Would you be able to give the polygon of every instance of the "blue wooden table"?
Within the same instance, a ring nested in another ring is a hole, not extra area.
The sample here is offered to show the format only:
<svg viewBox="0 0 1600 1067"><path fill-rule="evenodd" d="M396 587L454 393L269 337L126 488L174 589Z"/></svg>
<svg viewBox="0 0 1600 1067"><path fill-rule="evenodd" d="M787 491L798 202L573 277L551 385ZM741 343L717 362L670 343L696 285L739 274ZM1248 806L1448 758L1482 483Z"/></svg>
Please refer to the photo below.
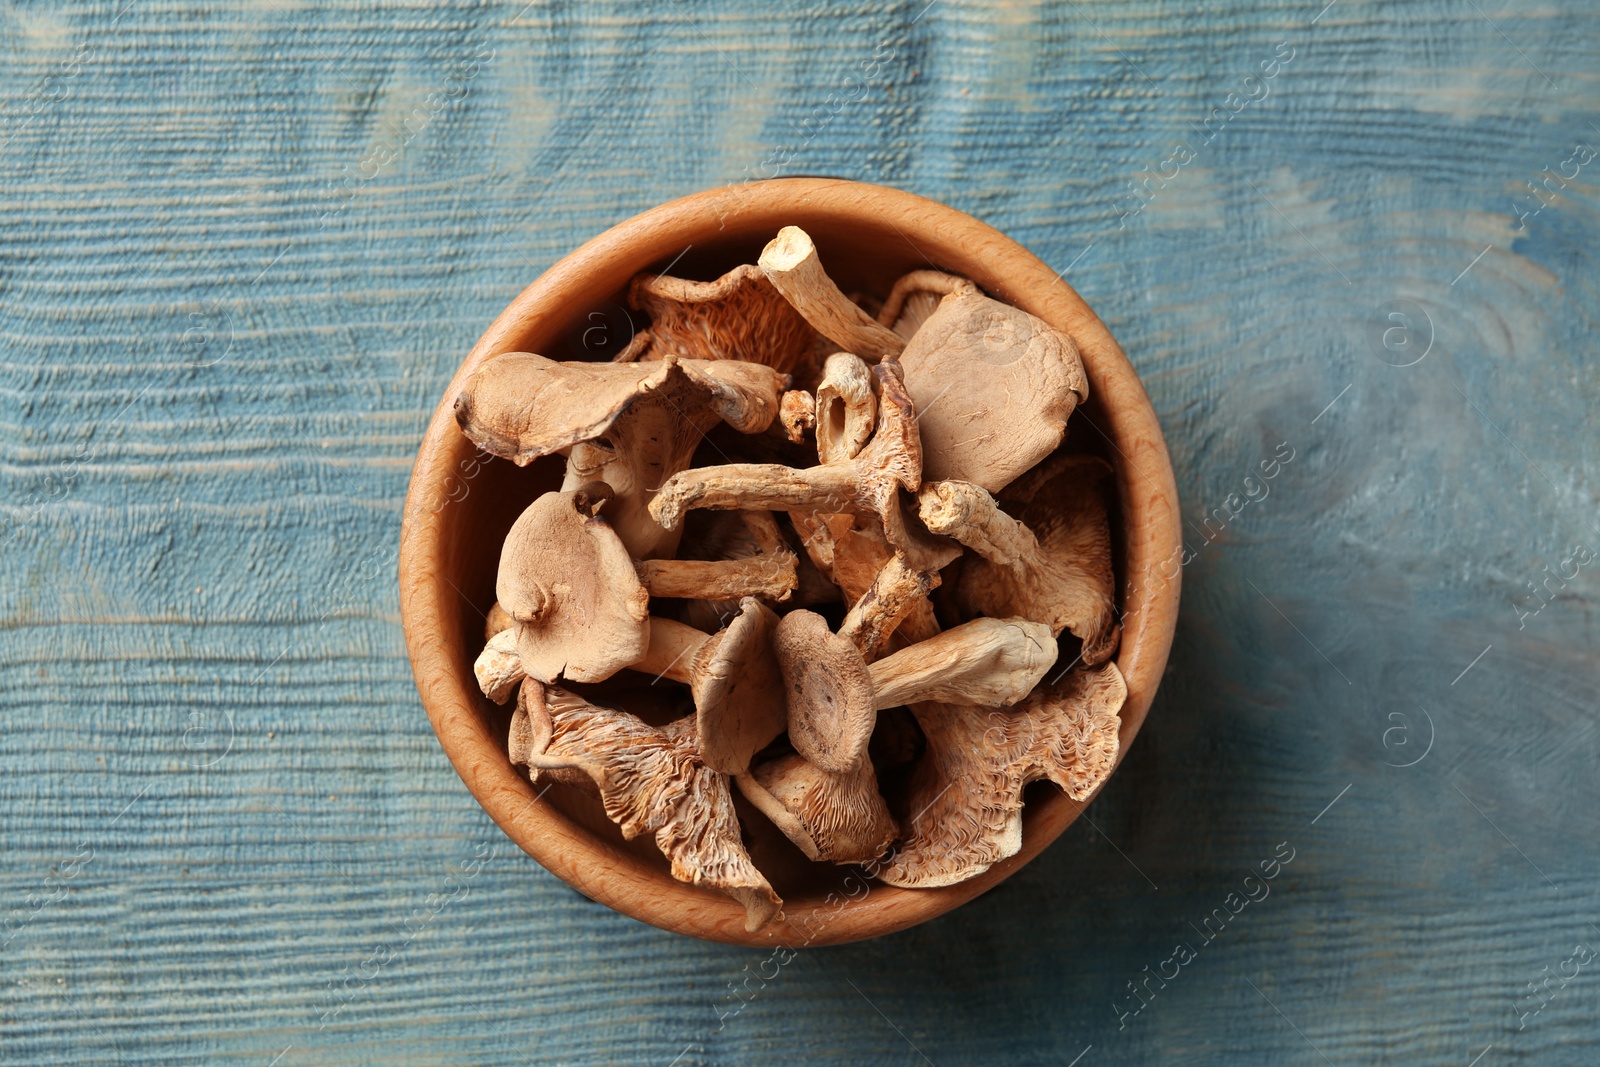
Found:
<svg viewBox="0 0 1600 1067"><path fill-rule="evenodd" d="M1204 5L1136 0L868 5L720 3L107 2L9 5L0 14L0 519L0 939L0 1060L6 1063L765 1064L1593 1064L1600 1060L1599 450L1596 446L1600 12L1584 0L1321 0ZM1169 439L1189 527L1183 609L1170 669L1146 727L1112 786L1041 860L959 912L899 936L780 960L660 933L585 901L509 845L441 755L416 697L402 643L394 571L401 503L423 426L463 354L509 299L563 253L622 217L698 188L778 173L825 173L893 185L946 201L1007 231L1061 270L1108 322L1144 378ZM1243 479L1276 460L1264 493Z"/></svg>

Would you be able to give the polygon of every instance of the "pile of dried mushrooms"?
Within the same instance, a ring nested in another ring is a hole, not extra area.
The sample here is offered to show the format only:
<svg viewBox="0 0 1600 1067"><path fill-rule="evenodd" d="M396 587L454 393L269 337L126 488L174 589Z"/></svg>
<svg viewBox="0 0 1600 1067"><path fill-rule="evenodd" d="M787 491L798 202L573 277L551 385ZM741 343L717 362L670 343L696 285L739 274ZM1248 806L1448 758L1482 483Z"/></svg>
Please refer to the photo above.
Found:
<svg viewBox="0 0 1600 1067"><path fill-rule="evenodd" d="M505 539L477 680L493 701L517 701L508 744L515 765L596 787L606 813L629 839L650 831L678 879L719 888L745 904L750 931L781 917L782 902L748 855L733 788L812 860L863 865L890 886L939 887L967 880L1020 850L1023 787L1042 778L1082 801L1110 774L1126 687L1111 658L1118 643L1106 498L1110 469L1101 458L1057 452L1070 414L1088 395L1078 351L1069 337L959 277L923 269L902 277L874 316L834 285L804 230L786 226L759 257L710 283L646 274L633 279L627 299L650 323L610 363L554 361L528 352L498 355L476 373L455 403L459 426L476 445L521 465L554 453L566 457L565 482L523 511ZM595 702L622 672L679 685L679 715L660 725ZM1071 666L1055 669L1063 632Z"/></svg>

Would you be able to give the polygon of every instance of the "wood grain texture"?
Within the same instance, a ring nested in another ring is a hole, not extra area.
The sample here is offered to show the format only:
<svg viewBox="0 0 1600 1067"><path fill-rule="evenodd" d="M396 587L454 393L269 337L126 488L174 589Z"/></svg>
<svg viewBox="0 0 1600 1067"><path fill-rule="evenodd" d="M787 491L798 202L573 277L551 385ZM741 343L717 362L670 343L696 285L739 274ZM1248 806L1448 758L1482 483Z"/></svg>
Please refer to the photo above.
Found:
<svg viewBox="0 0 1600 1067"><path fill-rule="evenodd" d="M0 514L8 523L0 556L0 924L0 1058L9 1063L532 1063L1143 1064L1591 1064L1600 1040L1600 971L1587 966L1519 1029L1517 1007L1583 943L1598 947L1596 581L1592 565L1536 601L1528 588L1597 540L1595 162L1534 204L1525 187L1596 139L1597 16L1588 3L1265 3L1183 7L1146 1L773 8L751 4L283 5L12 6L0 14ZM1066 274L1127 349L1164 424L1191 533L1178 640L1150 720L1110 787L1040 860L952 915L887 939L777 959L655 931L581 899L506 842L448 765L422 713L403 649L394 576L401 503L428 415L473 340L532 278L604 227L677 195L779 170L878 181L947 202L1003 230ZM1283 841L1295 857L1211 942L1195 931ZM1199 951L1137 1014L1127 984L1159 971L1181 938ZM1382 344L1397 301L1422 362Z"/></svg>

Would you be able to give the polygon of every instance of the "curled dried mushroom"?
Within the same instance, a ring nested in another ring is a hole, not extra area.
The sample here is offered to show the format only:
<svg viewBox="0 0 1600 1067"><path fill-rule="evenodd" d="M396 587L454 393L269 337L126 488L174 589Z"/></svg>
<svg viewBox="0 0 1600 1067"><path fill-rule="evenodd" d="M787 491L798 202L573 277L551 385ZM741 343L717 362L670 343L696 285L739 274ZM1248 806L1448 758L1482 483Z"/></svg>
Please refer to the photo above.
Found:
<svg viewBox="0 0 1600 1067"><path fill-rule="evenodd" d="M1021 849L1023 788L1040 779L1085 802L1115 766L1125 684L1112 658L1119 640L1103 459L1057 453L1069 417L1088 392L1073 339L959 277L928 269L902 275L874 318L830 279L809 234L785 226L758 259L709 282L640 274L627 299L650 319L615 363L558 362L525 352L496 356L472 377L456 404L461 429L483 448L522 465L552 453L567 457L563 488L534 500L508 531L475 674L488 699L514 703L507 755L530 775L591 784L626 838L651 833L679 880L720 889L744 904L750 931L781 919L781 900L751 859L745 839L780 833L815 862L870 864L881 882L909 888L946 886L975 876ZM1079 658L1047 682L1064 631L1082 641ZM601 705L666 692L643 716ZM742 827L733 784L750 804ZM556 682L590 683L580 696Z"/></svg>

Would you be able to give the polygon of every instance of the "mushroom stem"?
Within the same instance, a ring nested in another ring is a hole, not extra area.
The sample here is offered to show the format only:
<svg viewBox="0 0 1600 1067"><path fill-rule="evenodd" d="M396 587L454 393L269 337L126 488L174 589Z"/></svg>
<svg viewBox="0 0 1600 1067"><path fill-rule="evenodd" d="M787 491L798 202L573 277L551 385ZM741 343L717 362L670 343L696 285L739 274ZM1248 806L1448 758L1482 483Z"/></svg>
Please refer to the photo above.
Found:
<svg viewBox="0 0 1600 1067"><path fill-rule="evenodd" d="M827 514L848 511L876 516L883 522L890 543L901 549L908 543L898 492L902 488L913 491L920 486L921 452L914 412L897 363L887 360L871 369L878 386L876 424L868 444L852 459L799 470L776 464L731 464L680 471L665 482L650 505L650 514L668 531L678 528L684 512L693 508L800 511L811 510Z"/></svg>
<svg viewBox="0 0 1600 1067"><path fill-rule="evenodd" d="M814 329L846 350L873 361L898 355L906 344L897 334L877 322L844 294L824 271L812 239L799 227L785 226L764 249L758 261L760 268L776 288Z"/></svg>
<svg viewBox="0 0 1600 1067"><path fill-rule="evenodd" d="M779 409L779 420L789 441L798 444L804 441L805 433L816 425L816 414L814 396L805 390L788 390L781 395Z"/></svg>
<svg viewBox="0 0 1600 1067"><path fill-rule="evenodd" d="M652 597L719 600L734 600L749 595L765 597L777 601L787 600L797 584L797 558L790 552L787 557L754 556L742 559L710 561L673 559L641 561L635 565L641 582Z"/></svg>
<svg viewBox="0 0 1600 1067"><path fill-rule="evenodd" d="M982 618L963 624L901 650L868 666L876 710L930 700L984 707L1000 707L1014 704L1027 696L1056 660L1057 648L1047 625L1019 618L999 619Z"/></svg>
<svg viewBox="0 0 1600 1067"><path fill-rule="evenodd" d="M919 517L931 532L953 538L992 562L1016 568L1030 568L1038 565L1039 544L1034 534L1026 525L1002 511L992 495L977 485L956 481L941 481L925 484L918 494Z"/></svg>
<svg viewBox="0 0 1600 1067"><path fill-rule="evenodd" d="M695 655L711 636L693 627L668 619L651 616L649 620L649 635L648 646L643 656L631 665L630 669L687 684L692 678L692 667Z"/></svg>
<svg viewBox="0 0 1600 1067"><path fill-rule="evenodd" d="M823 378L817 388L815 400L815 418L818 458L824 465L854 459L865 445L873 430L877 406L870 369L858 356L842 352L830 356L825 364Z"/></svg>
<svg viewBox="0 0 1600 1067"><path fill-rule="evenodd" d="M474 672L483 693L496 703L504 704L526 676L517 648L518 636L514 624L492 636L474 663Z"/></svg>
<svg viewBox="0 0 1600 1067"><path fill-rule="evenodd" d="M839 512L853 506L858 488L858 470L848 464L797 469L779 464L734 463L686 470L669 478L649 507L656 521L669 530L678 528L684 512L697 508L725 510L812 510Z"/></svg>
<svg viewBox="0 0 1600 1067"><path fill-rule="evenodd" d="M891 557L878 573L872 584L850 609L839 628L838 635L854 642L868 661L874 660L890 638L907 619L914 619L915 625L906 629L905 636L914 641L926 640L938 632L926 597L940 582L938 572L912 569L899 554Z"/></svg>

